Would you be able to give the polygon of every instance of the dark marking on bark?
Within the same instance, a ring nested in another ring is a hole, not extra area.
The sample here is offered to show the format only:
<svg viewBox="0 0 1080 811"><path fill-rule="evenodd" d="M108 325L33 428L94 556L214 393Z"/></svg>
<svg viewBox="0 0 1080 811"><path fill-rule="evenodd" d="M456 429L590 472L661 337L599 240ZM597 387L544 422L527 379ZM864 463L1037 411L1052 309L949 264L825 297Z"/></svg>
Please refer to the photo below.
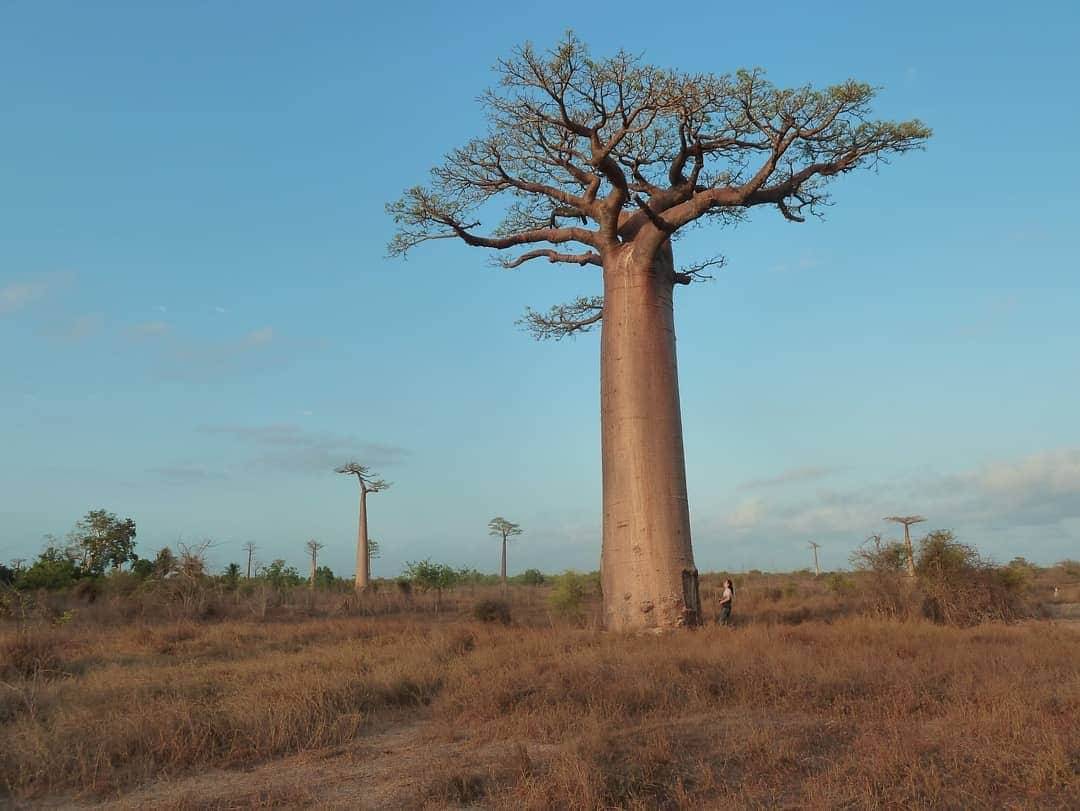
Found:
<svg viewBox="0 0 1080 811"><path fill-rule="evenodd" d="M684 625L701 625L701 612L699 586L699 577L697 569L684 569L682 573L684 606Z"/></svg>

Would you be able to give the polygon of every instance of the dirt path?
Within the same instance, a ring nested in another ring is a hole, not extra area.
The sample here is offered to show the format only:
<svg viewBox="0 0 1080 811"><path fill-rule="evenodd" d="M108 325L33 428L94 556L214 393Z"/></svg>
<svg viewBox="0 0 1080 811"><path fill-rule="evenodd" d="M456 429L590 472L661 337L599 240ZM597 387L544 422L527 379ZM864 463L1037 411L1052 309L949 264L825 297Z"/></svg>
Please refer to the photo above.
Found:
<svg viewBox="0 0 1080 811"><path fill-rule="evenodd" d="M440 735L426 719L410 719L373 731L349 745L310 751L240 770L214 769L175 779L157 781L111 801L80 805L53 801L31 806L35 808L157 809L179 811L190 809L243 809L279 807L333 809L396 809L440 806L438 791L449 783L451 793L455 792L454 777L484 776L520 756L517 745L505 742L474 744ZM542 757L549 748L539 745L525 749L529 757ZM468 781L462 787L467 796ZM436 795L429 794L435 785Z"/></svg>

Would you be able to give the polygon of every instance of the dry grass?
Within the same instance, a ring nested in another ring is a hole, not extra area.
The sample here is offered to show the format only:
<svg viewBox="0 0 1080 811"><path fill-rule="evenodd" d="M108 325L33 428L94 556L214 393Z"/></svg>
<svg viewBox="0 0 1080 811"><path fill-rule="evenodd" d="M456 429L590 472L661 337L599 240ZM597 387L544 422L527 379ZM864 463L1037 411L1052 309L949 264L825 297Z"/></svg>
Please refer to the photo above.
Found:
<svg viewBox="0 0 1080 811"><path fill-rule="evenodd" d="M510 596L514 625L474 622L468 594L437 618L427 612L260 622L253 619L98 625L83 614L65 625L0 626L0 785L13 799L116 797L136 785L215 768L236 769L316 749L351 753L373 732L419 724L424 736L421 761L394 764L417 784L397 805L548 809L747 807L973 807L1068 807L1080 791L1080 639L1075 627L1045 622L958 628L851 615L851 603L811 578L760 578L739 588L735 629L711 627L664 636L622 637L551 623L537 590ZM271 786L255 784L224 800L180 792L169 800L174 808L308 806L321 801L302 771Z"/></svg>

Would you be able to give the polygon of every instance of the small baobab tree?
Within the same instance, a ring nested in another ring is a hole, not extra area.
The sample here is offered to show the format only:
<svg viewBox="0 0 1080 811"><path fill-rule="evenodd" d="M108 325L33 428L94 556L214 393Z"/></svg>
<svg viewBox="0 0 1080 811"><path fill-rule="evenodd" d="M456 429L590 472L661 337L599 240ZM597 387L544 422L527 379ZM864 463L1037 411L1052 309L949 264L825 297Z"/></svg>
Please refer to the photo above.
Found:
<svg viewBox="0 0 1080 811"><path fill-rule="evenodd" d="M244 543L243 548L247 555L246 579L250 580L252 576L252 570L253 554L257 547L255 543L251 541Z"/></svg>
<svg viewBox="0 0 1080 811"><path fill-rule="evenodd" d="M903 524L904 528L904 542L907 559L907 568L909 577L915 578L916 572L914 553L910 537L910 525L924 522L928 519L920 515L914 515L910 516L890 516L882 519L888 521Z"/></svg>
<svg viewBox="0 0 1080 811"><path fill-rule="evenodd" d="M501 561L500 572L502 591L507 592L507 545L508 539L521 535L523 531L518 524L509 521L501 516L497 516L488 523L489 535L501 537Z"/></svg>
<svg viewBox="0 0 1080 811"><path fill-rule="evenodd" d="M324 544L320 543L313 539L311 539L304 545L309 554L311 559L310 568L309 584L311 589L315 589L318 566L317 560L319 551L324 548Z"/></svg>
<svg viewBox="0 0 1080 811"><path fill-rule="evenodd" d="M675 627L701 622L700 596L691 540L675 344L674 288L702 279L715 258L676 270L672 249L673 237L696 222L735 223L756 207L771 208L792 223L821 210L830 182L859 168L880 166L892 155L920 148L931 131L917 120L900 123L872 120L873 86L851 81L824 88L776 88L756 69L730 75L692 74L651 66L627 51L600 60L571 34L551 52L540 53L527 44L496 65L500 83L480 99L489 122L487 133L450 152L427 186L412 187L387 208L398 228L389 251L399 256L426 241L451 238L475 247L514 252L500 262L507 269L538 261L601 269L603 296L582 297L546 312L526 311L524 323L538 338L558 338L600 327L600 395L603 486L603 537L601 559L604 624L614 630ZM497 209L504 200L502 222L485 229L479 220Z"/></svg>
<svg viewBox="0 0 1080 811"><path fill-rule="evenodd" d="M355 583L355 591L360 592L367 590L370 580L370 551L369 546L366 501L368 494L380 492L389 488L391 484L378 477L366 466L353 462L349 462L335 469L335 472L356 477L359 485L359 518Z"/></svg>

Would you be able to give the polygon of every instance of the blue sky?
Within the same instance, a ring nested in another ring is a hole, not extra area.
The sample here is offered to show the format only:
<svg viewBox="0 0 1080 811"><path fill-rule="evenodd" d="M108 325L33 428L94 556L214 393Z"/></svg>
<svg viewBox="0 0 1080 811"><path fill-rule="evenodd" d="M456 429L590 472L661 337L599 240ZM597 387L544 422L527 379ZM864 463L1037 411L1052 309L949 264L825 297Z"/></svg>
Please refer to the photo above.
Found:
<svg viewBox="0 0 1080 811"><path fill-rule="evenodd" d="M443 241L420 247L406 261L385 258L392 227L383 206L485 125L475 97L493 81L492 64L526 39L547 48L571 27L600 55L625 47L662 66L720 73L758 64L776 84L831 83L850 77L881 86L880 117L924 119L936 131L927 151L900 157L882 171L839 179L826 220L794 225L763 209L734 230L697 229L675 246L682 263L723 252L729 264L712 283L677 291L676 318L695 552L701 569L807 566L810 540L820 542L823 566L839 567L886 514L919 512L1000 560L1020 554L1045 563L1080 555L1080 338L1076 248L1079 11L1069 2L719 5L667 16L652 2L536 13L503 3L81 3L0 1L0 560L35 555L46 533L63 536L86 510L100 506L136 519L141 552L212 537L215 564L241 559L240 544L253 539L260 558L301 562L308 537L324 542L323 560L342 575L353 571L356 485L330 470L350 457L369 462L396 486L371 500L371 530L385 550L374 574L396 575L403 561L427 558L494 571L499 551L485 524L498 513L524 525L509 567L595 569L599 558L600 490L597 335L539 345L513 325L522 312L599 291L595 271L551 265L496 271L482 251Z"/></svg>

